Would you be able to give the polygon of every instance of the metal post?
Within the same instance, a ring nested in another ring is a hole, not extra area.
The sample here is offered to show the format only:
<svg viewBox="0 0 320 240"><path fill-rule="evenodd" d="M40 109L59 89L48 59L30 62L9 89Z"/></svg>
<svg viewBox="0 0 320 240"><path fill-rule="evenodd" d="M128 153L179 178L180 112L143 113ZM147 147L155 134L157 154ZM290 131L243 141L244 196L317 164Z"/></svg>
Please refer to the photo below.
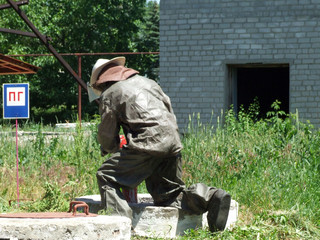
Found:
<svg viewBox="0 0 320 240"><path fill-rule="evenodd" d="M18 119L16 119L16 170L17 192L17 205L19 208L19 200L20 202L19 197L20 199L19 194L20 196L19 191L19 163L18 146Z"/></svg>
<svg viewBox="0 0 320 240"><path fill-rule="evenodd" d="M78 83L78 116L80 127L81 129L81 120L82 122L81 115L81 110L82 112L81 105L82 105L81 98L81 87ZM81 80L81 55L78 55L78 75Z"/></svg>

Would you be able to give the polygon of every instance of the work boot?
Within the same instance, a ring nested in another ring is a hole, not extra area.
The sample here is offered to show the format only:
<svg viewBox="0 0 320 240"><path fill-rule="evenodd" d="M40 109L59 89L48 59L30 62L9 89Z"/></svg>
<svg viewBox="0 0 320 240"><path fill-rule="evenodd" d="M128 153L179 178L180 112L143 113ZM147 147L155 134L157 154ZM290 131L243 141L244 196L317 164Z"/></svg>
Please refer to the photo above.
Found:
<svg viewBox="0 0 320 240"><path fill-rule="evenodd" d="M209 228L210 231L213 232L217 231L221 231L225 229L229 213L230 205L231 201L231 197L228 193L221 189L218 189L212 197L208 205L208 213L207 217Z"/></svg>

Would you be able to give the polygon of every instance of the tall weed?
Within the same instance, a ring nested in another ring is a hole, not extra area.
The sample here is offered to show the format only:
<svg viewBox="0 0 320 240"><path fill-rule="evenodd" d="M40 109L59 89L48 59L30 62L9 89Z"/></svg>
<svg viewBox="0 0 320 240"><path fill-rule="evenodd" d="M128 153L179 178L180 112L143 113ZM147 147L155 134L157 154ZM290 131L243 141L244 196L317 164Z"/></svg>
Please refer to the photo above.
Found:
<svg viewBox="0 0 320 240"><path fill-rule="evenodd" d="M267 214L269 221L273 212L284 211L289 214L282 216L291 220L291 213L296 213L294 219L300 219L294 223L299 226L298 222L310 222L310 226L320 226L320 192L319 188L320 182L319 174L320 170L320 132L309 123L303 123L299 121L298 113L287 115L279 109L280 102L275 102L272 106L274 111L268 112L268 119L256 119L257 114L241 109L237 115L231 110L226 113L223 126L218 126L214 130L212 126L204 126L200 123L198 128L191 127L192 133L183 139L184 148L183 152L184 164L184 179L188 185L198 182L203 182L211 186L222 188L230 192L233 198L239 202L241 206L245 206L255 214Z"/></svg>
<svg viewBox="0 0 320 240"><path fill-rule="evenodd" d="M19 155L19 169L20 199L28 199L38 205L38 201L44 202L48 195L48 187L55 186L50 189L61 189L61 195L65 201L69 201L79 196L90 194L98 194L98 188L95 177L95 173L103 160L100 155L99 148L96 138L96 126L93 122L93 125L86 128L77 127L75 131L53 132L43 131L44 127L40 124L34 130L31 134L25 134L22 136L18 135ZM16 187L16 163L15 134L11 133L2 133L0 139L2 146L0 150L0 208L11 210L8 206L8 200L17 200ZM24 130L22 125L19 130Z"/></svg>

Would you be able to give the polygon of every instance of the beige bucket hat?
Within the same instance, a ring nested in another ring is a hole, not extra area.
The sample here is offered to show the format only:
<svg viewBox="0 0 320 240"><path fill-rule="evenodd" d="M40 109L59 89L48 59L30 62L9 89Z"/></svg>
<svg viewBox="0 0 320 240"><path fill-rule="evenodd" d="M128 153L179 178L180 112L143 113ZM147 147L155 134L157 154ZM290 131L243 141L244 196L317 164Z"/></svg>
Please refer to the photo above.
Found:
<svg viewBox="0 0 320 240"><path fill-rule="evenodd" d="M96 82L99 75L102 69L109 64L111 64L111 63L123 66L125 65L125 57L115 57L115 58L108 60L110 59L98 59L94 66L93 67L91 76L90 81L90 85L92 88L92 89L96 95L101 95L101 91L92 87Z"/></svg>

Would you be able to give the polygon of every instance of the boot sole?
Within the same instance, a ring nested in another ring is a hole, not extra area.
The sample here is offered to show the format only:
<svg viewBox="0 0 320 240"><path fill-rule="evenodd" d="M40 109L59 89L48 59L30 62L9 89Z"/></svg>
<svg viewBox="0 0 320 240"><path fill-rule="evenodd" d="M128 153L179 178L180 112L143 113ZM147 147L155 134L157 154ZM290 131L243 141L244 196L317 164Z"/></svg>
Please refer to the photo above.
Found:
<svg viewBox="0 0 320 240"><path fill-rule="evenodd" d="M229 213L231 200L231 196L227 193L224 191L219 189L214 195L211 200L209 204L209 209L207 218L208 220L209 230L212 232L218 231L222 231L225 229Z"/></svg>

